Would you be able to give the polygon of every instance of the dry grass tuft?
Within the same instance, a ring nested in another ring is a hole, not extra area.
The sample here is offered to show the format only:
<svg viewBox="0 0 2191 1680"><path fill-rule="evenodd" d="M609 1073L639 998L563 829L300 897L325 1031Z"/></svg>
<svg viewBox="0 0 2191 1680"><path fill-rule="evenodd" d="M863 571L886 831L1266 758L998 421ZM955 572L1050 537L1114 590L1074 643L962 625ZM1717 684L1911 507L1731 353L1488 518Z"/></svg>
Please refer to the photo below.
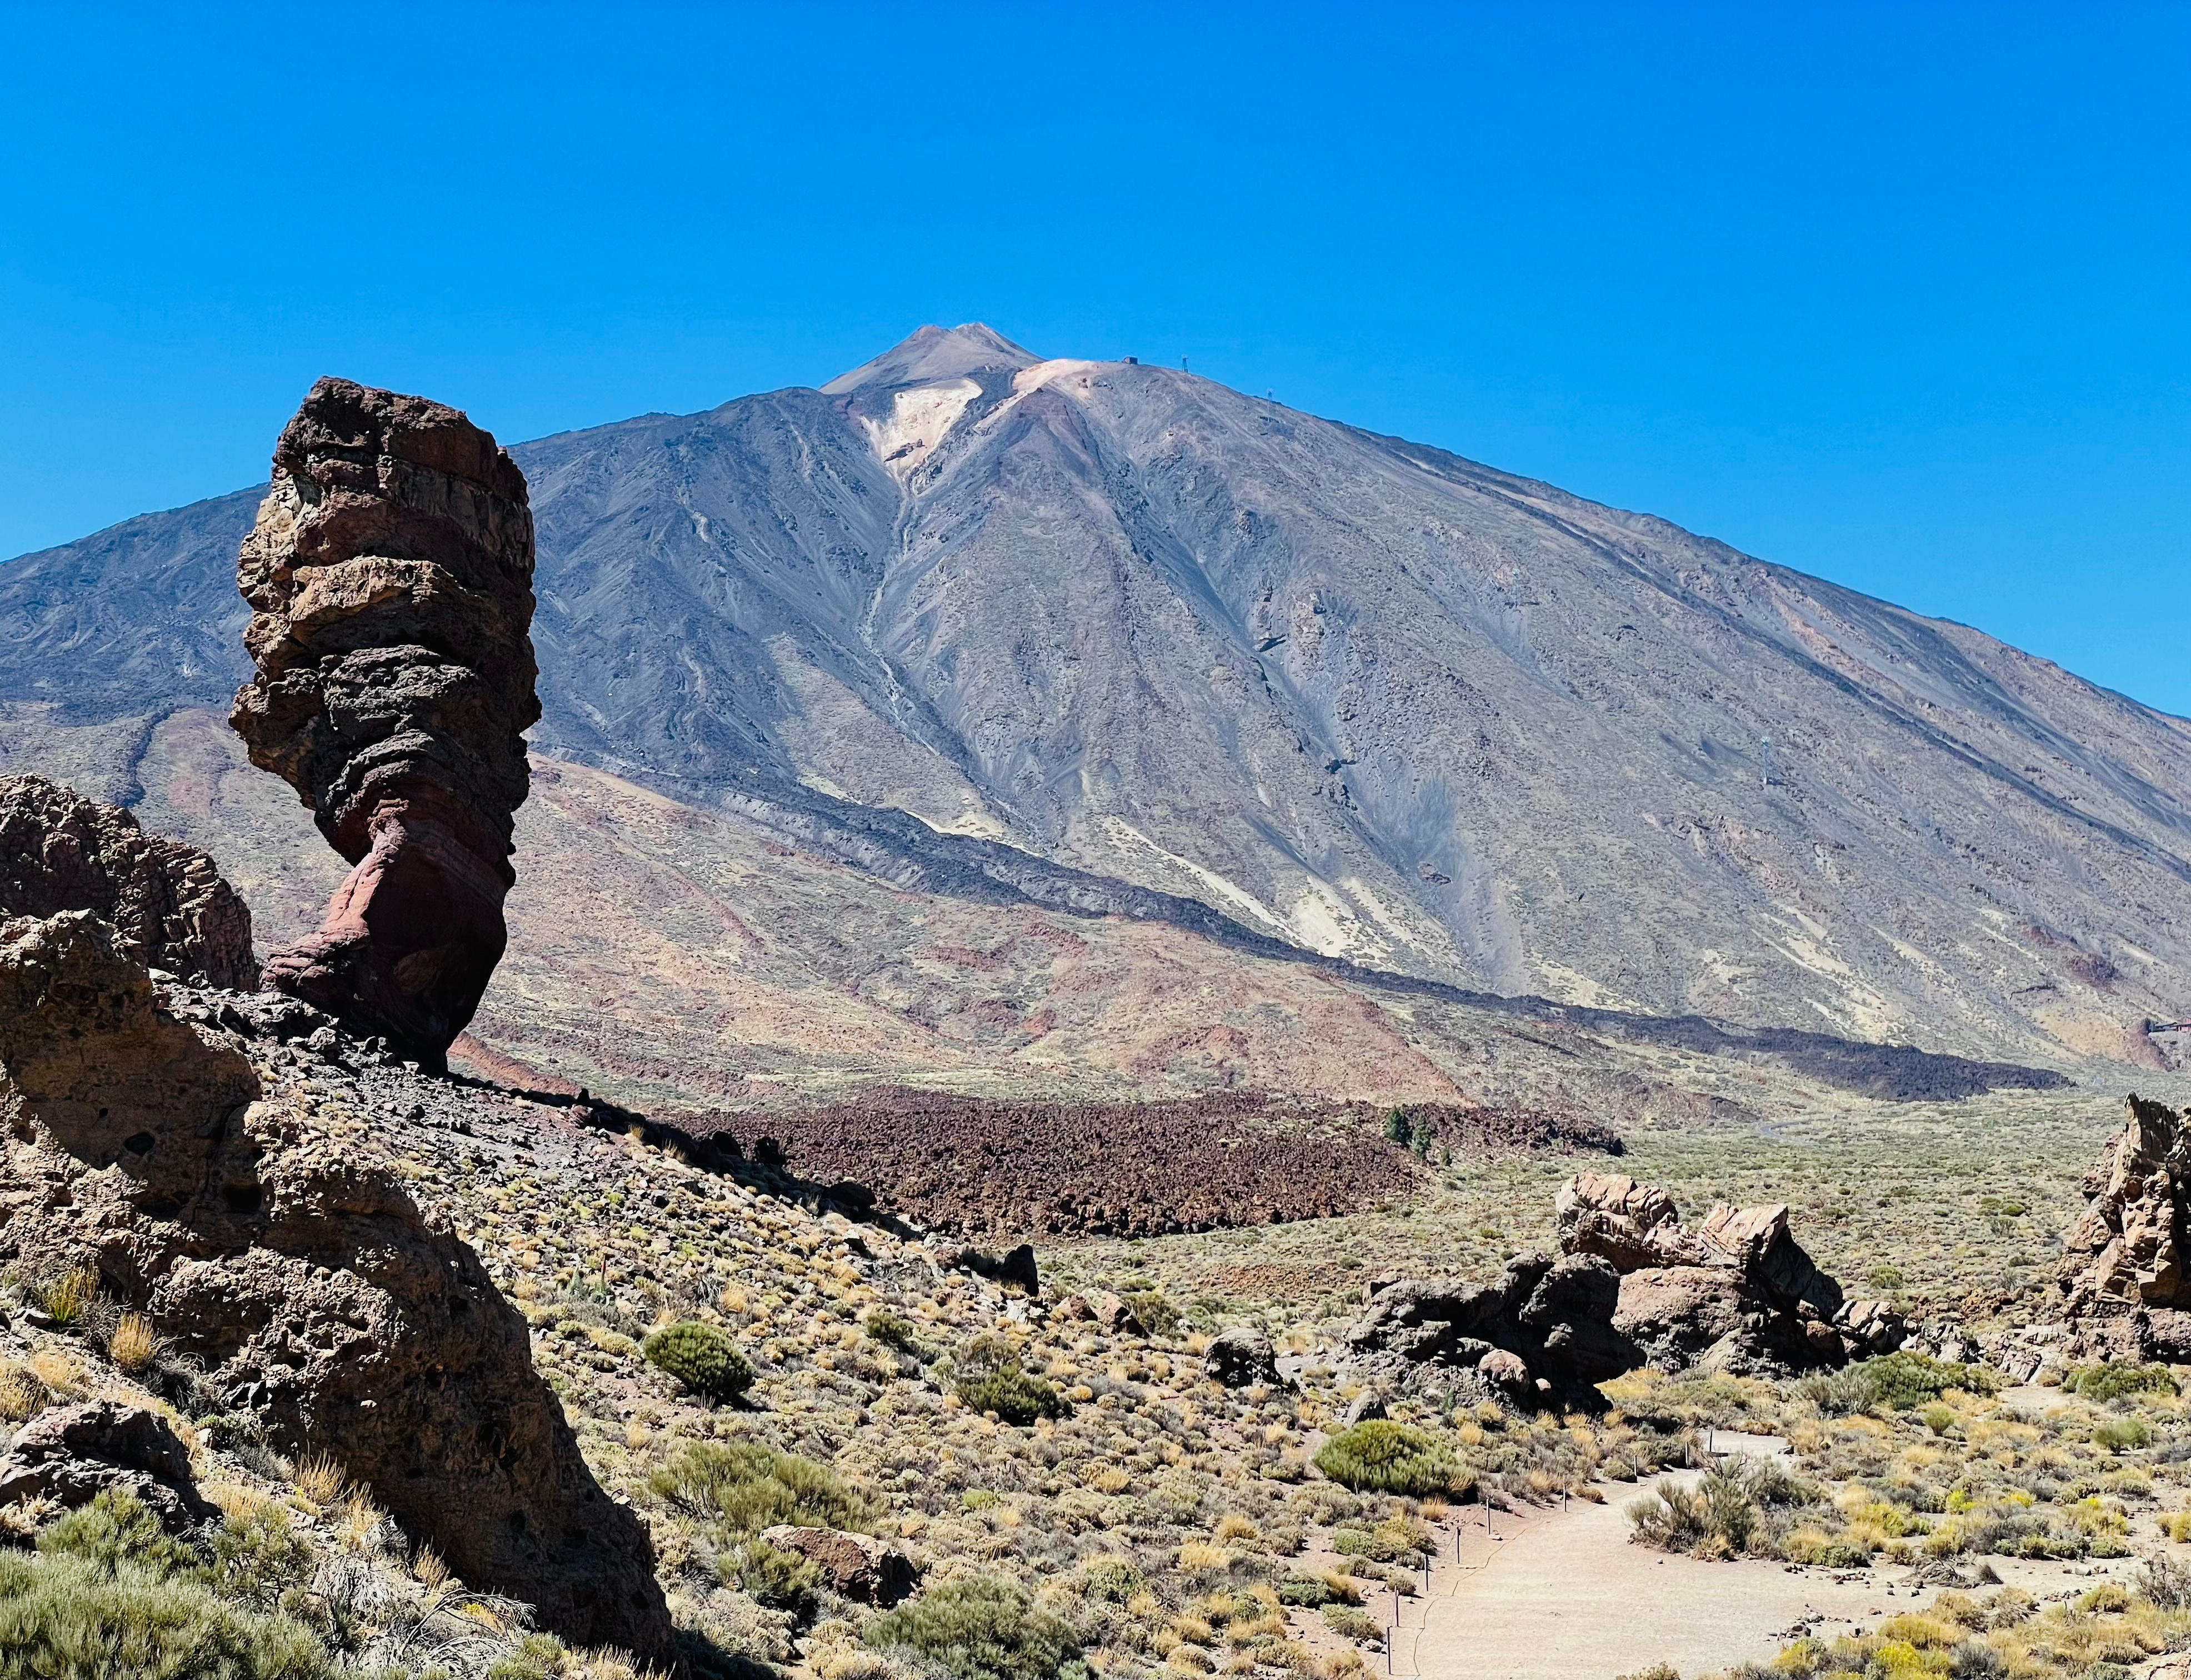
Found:
<svg viewBox="0 0 2191 1680"><path fill-rule="evenodd" d="M163 1340L156 1334L152 1321L144 1314L134 1311L122 1313L109 1341L109 1354L116 1366L128 1375L137 1376L150 1369L164 1348Z"/></svg>
<svg viewBox="0 0 2191 1680"><path fill-rule="evenodd" d="M300 1495L311 1504L324 1508L340 1503L350 1484L345 1470L329 1455L320 1454L299 1464L296 1472L296 1487Z"/></svg>

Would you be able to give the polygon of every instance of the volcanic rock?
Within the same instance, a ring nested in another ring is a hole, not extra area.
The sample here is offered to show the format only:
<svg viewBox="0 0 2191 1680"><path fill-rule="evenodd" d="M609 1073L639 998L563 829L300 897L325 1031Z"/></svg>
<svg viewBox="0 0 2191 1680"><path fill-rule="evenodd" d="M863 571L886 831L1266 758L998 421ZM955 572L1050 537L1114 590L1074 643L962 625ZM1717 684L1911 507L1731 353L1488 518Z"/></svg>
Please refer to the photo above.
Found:
<svg viewBox="0 0 2191 1680"><path fill-rule="evenodd" d="M283 776L312 809L322 834L356 868L332 898L321 931L267 960L265 982L388 1038L406 1055L436 1067L472 1015L507 942L502 903L512 884L513 813L528 792L524 731L539 718L532 643L533 532L525 478L491 436L452 407L336 379L321 379L282 434L274 455L272 484L238 557L238 588L254 611L244 639L258 669L237 694L230 720L257 766Z"/></svg>
<svg viewBox="0 0 2191 1680"><path fill-rule="evenodd" d="M850 1600L887 1609L909 1595L918 1583L918 1572L905 1553L872 1536L834 1529L776 1524L763 1530L761 1539L771 1546L796 1553L817 1565L834 1591Z"/></svg>
<svg viewBox="0 0 2191 1680"><path fill-rule="evenodd" d="M645 1526L595 1484L554 1396L532 1367L527 1326L494 1288L476 1254L442 1225L425 1219L366 1136L312 1130L297 1109L268 1100L240 1041L208 1019L185 1017L108 925L83 912L0 923L0 1261L31 1280L91 1266L109 1296L148 1314L175 1351L202 1364L203 1398L216 1409L253 1414L270 1445L296 1459L327 1455L375 1495L413 1539L431 1542L466 1581L535 1603L543 1624L581 1643L616 1643L657 1663L670 1658L673 1637ZM246 1011L303 1013L299 1004L267 998L219 1005L248 1028Z"/></svg>
<svg viewBox="0 0 2191 1680"><path fill-rule="evenodd" d="M2191 1275L2186 1268L2186 1183L2191 1177L2191 1131L2179 1111L2133 1095L2126 1099L2127 1117L2124 1130L2108 1145L2084 1182L2088 1206L2067 1235L2057 1284L2072 1334L2068 1353L2071 1360L2110 1358L2191 1362Z"/></svg>
<svg viewBox="0 0 2191 1680"><path fill-rule="evenodd" d="M1346 1331L1350 1375L1380 1387L1441 1400L1494 1398L1533 1406L1600 1409L1604 1403L1595 1385L1643 1364L1642 1354L1613 1325L1621 1284L1617 1271L1602 1258L1524 1253L1513 1257L1496 1283L1477 1286L1451 1279L1399 1279L1377 1290L1363 1318Z"/></svg>
<svg viewBox="0 0 2191 1680"><path fill-rule="evenodd" d="M210 986L247 990L258 983L249 911L205 851L144 832L131 812L96 802L37 777L0 777L0 916L46 917L67 910L91 910L113 927L128 954L148 966Z"/></svg>
<svg viewBox="0 0 2191 1680"><path fill-rule="evenodd" d="M111 1400L98 1400L44 1410L16 1432L0 1466L0 1506L42 1496L69 1509L88 1504L102 1490L117 1487L134 1494L173 1532L214 1518L219 1512L198 1493L192 1476L188 1449L166 1421L151 1410Z"/></svg>
<svg viewBox="0 0 2191 1680"><path fill-rule="evenodd" d="M1695 1231L1682 1226L1674 1204L1662 1189L1619 1175L1583 1174L1569 1179L1556 1197L1556 1216L1563 1251L1603 1258L1621 1273L1613 1324L1657 1368L1673 1372L1695 1366L1737 1374L1778 1375L1829 1364L1898 1347L1908 1328L1892 1307L1875 1301L1850 1301L1794 1238L1784 1204L1741 1209L1719 1204Z"/></svg>
<svg viewBox="0 0 2191 1680"><path fill-rule="evenodd" d="M1221 1331L1212 1341L1204 1356L1204 1371L1212 1379L1228 1389L1261 1385L1276 1387L1280 1380L1274 1352L1268 1336L1250 1326L1235 1325Z"/></svg>

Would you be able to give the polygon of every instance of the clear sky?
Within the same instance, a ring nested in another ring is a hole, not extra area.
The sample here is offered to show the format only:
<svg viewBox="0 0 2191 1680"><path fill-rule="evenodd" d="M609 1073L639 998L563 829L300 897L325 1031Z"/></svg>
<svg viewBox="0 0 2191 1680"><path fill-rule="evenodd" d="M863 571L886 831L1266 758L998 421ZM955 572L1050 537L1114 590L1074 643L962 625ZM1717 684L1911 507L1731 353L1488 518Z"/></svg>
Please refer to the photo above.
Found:
<svg viewBox="0 0 2191 1680"><path fill-rule="evenodd" d="M1164 359L1314 412L1445 447L2003 636L2155 705L2191 714L2191 9L2183 6L1462 5L677 6L0 7L0 555L257 481L279 427L313 377L332 372L454 401L508 441L831 377L925 323L981 319L1043 354Z"/></svg>

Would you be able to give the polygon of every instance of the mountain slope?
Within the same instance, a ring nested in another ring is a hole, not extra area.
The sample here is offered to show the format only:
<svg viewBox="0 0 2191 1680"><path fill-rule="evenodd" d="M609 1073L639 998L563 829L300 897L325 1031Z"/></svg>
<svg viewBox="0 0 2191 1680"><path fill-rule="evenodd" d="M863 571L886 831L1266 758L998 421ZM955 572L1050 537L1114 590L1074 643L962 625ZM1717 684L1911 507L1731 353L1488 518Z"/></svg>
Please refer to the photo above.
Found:
<svg viewBox="0 0 2191 1680"><path fill-rule="evenodd" d="M1191 916L1404 974L1665 1014L1695 1012L1972 1053L2160 1059L2141 1024L2191 1004L2191 729L1997 642L1441 452L1312 419L1169 368L1039 359L982 327L923 333L825 387L753 396L694 417L652 416L519 447L539 523L543 749L700 804L781 817L885 877L979 896L1080 895L1079 907ZM253 498L246 492L0 567L0 695L81 722L207 697L241 612L218 602Z"/></svg>

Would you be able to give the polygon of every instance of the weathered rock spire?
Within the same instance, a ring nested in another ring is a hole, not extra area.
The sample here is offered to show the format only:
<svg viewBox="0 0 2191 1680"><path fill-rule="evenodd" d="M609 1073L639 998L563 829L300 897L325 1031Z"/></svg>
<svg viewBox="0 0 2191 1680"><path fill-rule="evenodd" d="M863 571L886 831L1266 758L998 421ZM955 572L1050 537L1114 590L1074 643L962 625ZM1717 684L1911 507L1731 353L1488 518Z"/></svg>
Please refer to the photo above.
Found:
<svg viewBox="0 0 2191 1680"><path fill-rule="evenodd" d="M404 1054L435 1067L472 1016L507 943L502 903L512 884L513 814L528 792L524 732L539 715L532 641L533 536L525 480L509 457L459 412L424 399L322 379L276 443L271 488L240 552L239 589L255 612L245 637L258 672L238 693L231 719L254 764L283 776L313 809L322 833L355 868L332 899L322 930L266 961L264 982L387 1037Z"/></svg>

